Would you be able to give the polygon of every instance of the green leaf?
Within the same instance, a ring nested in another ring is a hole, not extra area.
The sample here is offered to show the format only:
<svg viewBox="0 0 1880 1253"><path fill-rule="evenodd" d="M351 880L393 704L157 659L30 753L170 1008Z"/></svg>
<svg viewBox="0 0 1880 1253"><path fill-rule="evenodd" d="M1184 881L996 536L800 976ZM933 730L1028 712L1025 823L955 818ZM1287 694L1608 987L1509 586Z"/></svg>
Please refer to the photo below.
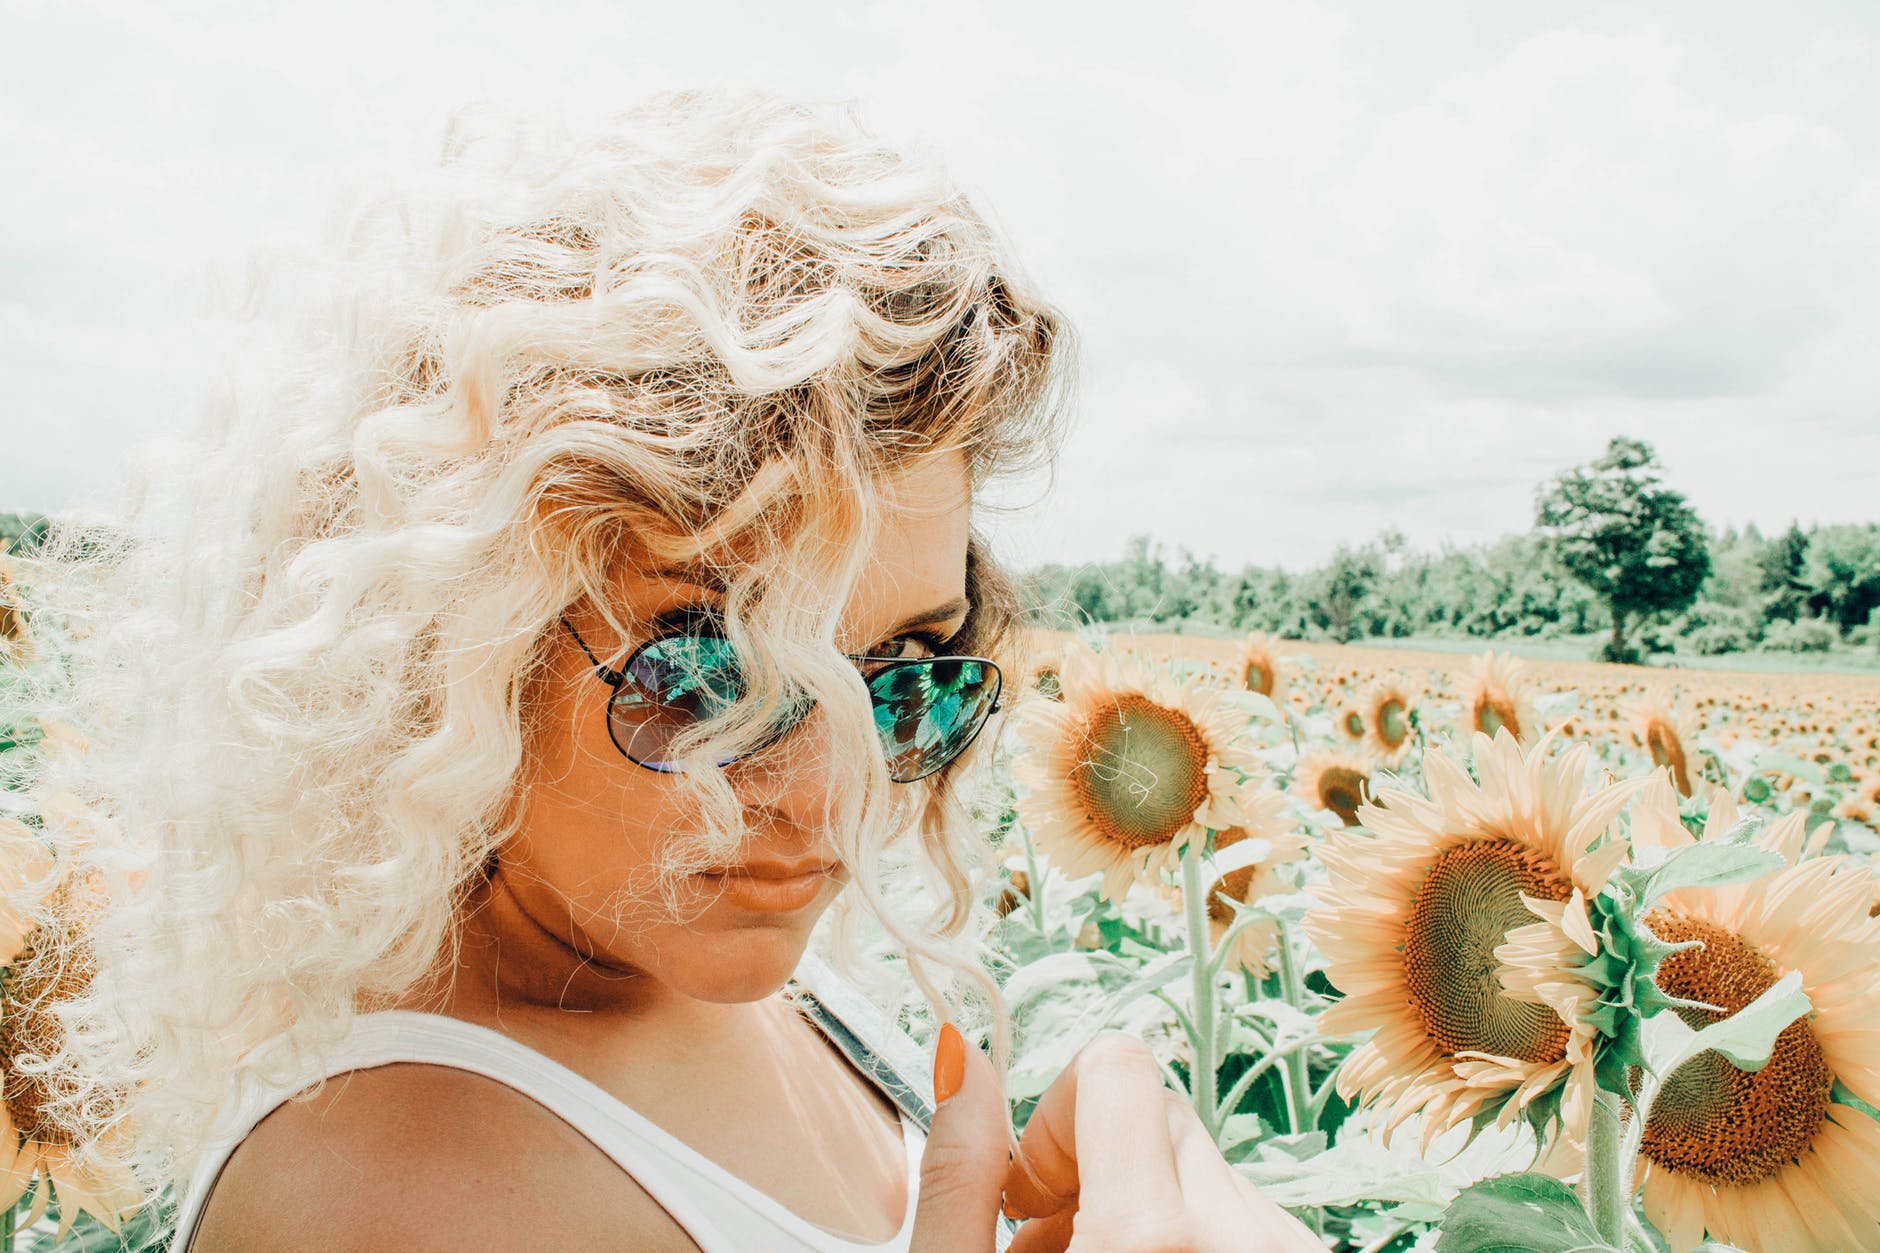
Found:
<svg viewBox="0 0 1880 1253"><path fill-rule="evenodd" d="M1187 974L1194 960L1188 952L1167 953L1124 978L1117 977L1128 965L1103 953L1058 954L1021 969L1009 978L1005 987L1020 984L1018 994L1011 994L1015 1019L1022 1023L1022 1051L1008 1077L1008 1091L1016 1100L1042 1093L1081 1048L1151 993ZM1140 1029L1141 1022L1132 1020L1131 1029Z"/></svg>
<svg viewBox="0 0 1880 1253"><path fill-rule="evenodd" d="M1257 1153L1259 1144L1268 1132L1261 1118L1253 1114L1233 1114L1222 1121L1220 1147L1223 1156L1230 1164Z"/></svg>
<svg viewBox="0 0 1880 1253"><path fill-rule="evenodd" d="M1801 988L1800 971L1792 971L1732 1016L1694 1031L1674 1013L1657 1013L1643 1025L1644 1051L1648 1067L1663 1080L1685 1063L1705 1051L1718 1051L1739 1069L1753 1073L1767 1064L1778 1034L1811 1009L1810 999Z"/></svg>
<svg viewBox="0 0 1880 1253"><path fill-rule="evenodd" d="M1799 758L1787 753L1771 750L1761 754L1756 758L1752 773L1776 772L1789 774L1816 785L1825 781L1822 769L1817 763Z"/></svg>
<svg viewBox="0 0 1880 1253"><path fill-rule="evenodd" d="M1459 1194L1444 1213L1436 1246L1437 1253L1601 1253L1613 1247L1602 1241L1574 1191L1552 1176L1532 1172L1500 1176L1482 1181Z"/></svg>
<svg viewBox="0 0 1880 1253"><path fill-rule="evenodd" d="M1880 1109L1870 1104L1847 1087L1840 1079L1836 1078L1831 1089L1831 1100L1835 1103L1850 1106L1859 1110L1870 1117L1880 1121Z"/></svg>
<svg viewBox="0 0 1880 1253"><path fill-rule="evenodd" d="M1753 880L1787 865L1781 855L1748 842L1755 824L1745 824L1722 836L1688 845L1672 852L1656 865L1642 872L1637 869L1620 872L1629 877L1636 896L1636 910L1645 911L1671 891L1693 887L1714 887Z"/></svg>

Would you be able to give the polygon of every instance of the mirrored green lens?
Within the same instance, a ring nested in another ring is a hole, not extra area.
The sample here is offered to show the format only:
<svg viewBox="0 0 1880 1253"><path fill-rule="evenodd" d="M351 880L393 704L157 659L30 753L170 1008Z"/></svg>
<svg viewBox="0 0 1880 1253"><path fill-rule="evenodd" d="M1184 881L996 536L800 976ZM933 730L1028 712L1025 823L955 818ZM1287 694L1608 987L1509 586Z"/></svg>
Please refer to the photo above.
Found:
<svg viewBox="0 0 1880 1253"><path fill-rule="evenodd" d="M874 701L875 726L886 752L890 777L898 782L912 782L941 768L966 748L981 729L997 700L1002 676L991 662L970 658L934 658L890 665L875 673L867 682Z"/></svg>

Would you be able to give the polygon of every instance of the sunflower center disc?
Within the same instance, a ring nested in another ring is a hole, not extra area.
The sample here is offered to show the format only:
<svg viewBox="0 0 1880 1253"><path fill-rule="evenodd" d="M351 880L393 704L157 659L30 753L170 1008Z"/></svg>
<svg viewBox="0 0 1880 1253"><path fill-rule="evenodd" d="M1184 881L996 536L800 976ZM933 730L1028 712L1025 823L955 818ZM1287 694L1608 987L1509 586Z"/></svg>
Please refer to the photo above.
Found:
<svg viewBox="0 0 1880 1253"><path fill-rule="evenodd" d="M1752 1184L1768 1178L1803 1154L1818 1134L1829 1105L1834 1076L1806 1019L1789 1024L1778 1036L1768 1064L1754 1073L1744 1072L1713 1051L1703 1054L1675 1071L1655 1101L1642 1139L1642 1152L1662 1168L1715 1186ZM1722 1006L1725 1014L1693 1009L1680 1012L1697 1029L1734 1013L1778 981L1774 965L1759 949L1711 922L1663 908L1648 914L1645 921L1654 934L1669 943L1700 939L1705 947L1674 953L1661 964L1656 983L1668 995Z"/></svg>
<svg viewBox="0 0 1880 1253"><path fill-rule="evenodd" d="M1366 777L1360 772L1351 768L1334 766L1326 769L1319 779L1318 790L1321 807L1333 812L1348 826L1358 825L1357 811L1363 800Z"/></svg>
<svg viewBox="0 0 1880 1253"><path fill-rule="evenodd" d="M1274 682L1274 676L1271 666L1265 660L1255 659L1247 663L1243 676L1245 688L1253 692L1264 695L1271 695Z"/></svg>
<svg viewBox="0 0 1880 1253"><path fill-rule="evenodd" d="M1037 691L1046 698L1059 701L1063 700L1061 679L1056 670L1048 667L1039 670L1035 678L1034 685Z"/></svg>
<svg viewBox="0 0 1880 1253"><path fill-rule="evenodd" d="M1571 894L1571 886L1548 859L1513 840L1495 839L1467 842L1437 856L1410 906L1402 952L1411 1005L1433 1043L1445 1057L1471 1050L1540 1065L1563 1060L1570 1029L1550 1007L1510 999L1502 993L1494 949L1505 941L1509 929L1537 922L1519 895L1564 902Z"/></svg>
<svg viewBox="0 0 1880 1253"><path fill-rule="evenodd" d="M1499 695L1487 694L1478 699L1474 708L1474 722L1477 730L1492 737L1505 726L1518 739L1522 732L1517 714L1511 702Z"/></svg>
<svg viewBox="0 0 1880 1253"><path fill-rule="evenodd" d="M39 952L46 935L37 929L29 935L25 948L8 967L4 996L0 996L0 1061L8 1062L25 1052L51 1056L61 1045L56 1021L44 1006L53 998L77 995L88 981L88 967L79 955L67 957ZM42 1144L68 1149L74 1142L71 1136L42 1112L47 1095L42 1077L15 1074L9 1063L0 1079L5 1109L15 1128L28 1139Z"/></svg>
<svg viewBox="0 0 1880 1253"><path fill-rule="evenodd" d="M1405 706L1402 701L1392 698L1384 702L1380 708L1377 720L1381 737L1385 743L1394 748L1404 741L1408 733L1408 726Z"/></svg>
<svg viewBox="0 0 1880 1253"><path fill-rule="evenodd" d="M1195 810L1206 800L1208 745L1192 722L1183 713L1160 705L1139 694L1125 693L1091 715L1083 728L1080 758L1070 778L1079 805L1094 827L1109 840L1132 850L1167 843L1192 821Z"/></svg>

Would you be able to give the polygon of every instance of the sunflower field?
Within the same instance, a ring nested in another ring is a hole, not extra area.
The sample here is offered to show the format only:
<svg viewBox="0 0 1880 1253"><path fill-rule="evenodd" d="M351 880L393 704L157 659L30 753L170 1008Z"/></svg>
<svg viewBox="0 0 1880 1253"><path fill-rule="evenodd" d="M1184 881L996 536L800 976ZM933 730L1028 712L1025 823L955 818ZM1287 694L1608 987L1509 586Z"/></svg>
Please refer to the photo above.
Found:
<svg viewBox="0 0 1880 1253"><path fill-rule="evenodd" d="M1740 1250L1763 1253L1880 1249L1880 911L1870 859L1880 843L1880 676L1752 676L1406 652L1250 638L1110 635L1045 633L999 752L1005 887L994 937L1018 1040L1010 1090L1020 1122L1056 1074L1100 1031L1119 1028L1145 1039L1230 1161L1339 1250Z"/></svg>

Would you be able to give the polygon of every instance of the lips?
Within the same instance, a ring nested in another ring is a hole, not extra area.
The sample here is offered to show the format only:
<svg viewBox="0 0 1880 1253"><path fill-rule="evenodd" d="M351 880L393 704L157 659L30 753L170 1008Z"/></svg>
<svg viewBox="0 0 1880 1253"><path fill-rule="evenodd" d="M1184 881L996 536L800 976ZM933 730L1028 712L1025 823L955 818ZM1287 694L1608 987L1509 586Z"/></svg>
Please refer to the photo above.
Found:
<svg viewBox="0 0 1880 1253"><path fill-rule="evenodd" d="M793 862L752 862L737 865L711 868L700 873L711 876L737 876L763 880L784 880L819 874L831 874L839 868L840 863L815 859L806 859Z"/></svg>

